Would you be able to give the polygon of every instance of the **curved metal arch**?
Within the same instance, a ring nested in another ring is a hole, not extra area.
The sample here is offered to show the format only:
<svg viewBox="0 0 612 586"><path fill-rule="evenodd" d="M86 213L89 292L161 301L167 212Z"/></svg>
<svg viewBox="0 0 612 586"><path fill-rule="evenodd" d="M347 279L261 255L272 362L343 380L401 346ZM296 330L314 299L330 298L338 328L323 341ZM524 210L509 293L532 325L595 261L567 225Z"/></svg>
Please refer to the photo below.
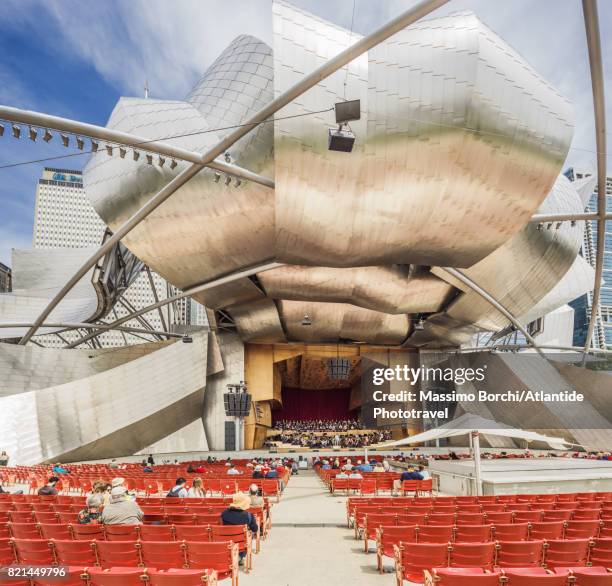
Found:
<svg viewBox="0 0 612 586"><path fill-rule="evenodd" d="M100 330L97 334L104 332L104 331L117 330L129 333L155 334L162 336L178 338L182 338L184 334L180 334L159 330L143 328L138 328L126 326L115 326L111 324L104 324L72 322L66 322L54 323L43 323L41 327L63 328L63 332L80 328L85 329L91 329ZM32 327L32 323L24 322L26 323L0 323L0 329L18 327Z"/></svg>
<svg viewBox="0 0 612 586"><path fill-rule="evenodd" d="M192 163L200 163L202 158L200 153L172 145L160 140L152 140L136 135L99 126L41 113L4 106L0 106L0 118L7 121L41 127L101 140L139 150L147 151ZM275 187L274 181L236 165L219 160L212 160L204 166L271 188Z"/></svg>
<svg viewBox="0 0 612 586"><path fill-rule="evenodd" d="M598 188L597 221L597 246L596 255L594 285L589 322L583 352L588 352L591 346L593 334L596 323L600 316L600 303L605 245L606 199L606 136L605 97L598 12L596 0L582 0L592 86L596 139Z"/></svg>
<svg viewBox="0 0 612 586"><path fill-rule="evenodd" d="M324 79L328 77L359 56L399 31L448 2L448 0L423 0L355 43L313 71L261 109L241 126L230 133L214 147L201 155L199 161L193 164L178 175L126 221L115 233L112 238L91 257L49 303L28 331L18 343L22 346L28 342L51 312L80 279L114 244L120 240L183 185L240 139L282 108Z"/></svg>

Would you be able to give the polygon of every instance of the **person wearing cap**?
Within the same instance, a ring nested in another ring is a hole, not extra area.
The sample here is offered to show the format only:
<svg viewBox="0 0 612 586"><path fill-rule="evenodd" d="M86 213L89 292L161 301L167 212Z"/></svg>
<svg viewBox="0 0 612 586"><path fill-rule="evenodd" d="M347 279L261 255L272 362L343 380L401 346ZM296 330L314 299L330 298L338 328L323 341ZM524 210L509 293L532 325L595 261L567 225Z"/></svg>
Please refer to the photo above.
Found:
<svg viewBox="0 0 612 586"><path fill-rule="evenodd" d="M247 494L237 493L233 497L232 501L228 508L221 513L221 521L223 525L247 525L253 534L257 534L258 528L256 517L247 510L251 505L251 500ZM246 550L239 553L240 558L239 563L243 566L243 559L246 555Z"/></svg>
<svg viewBox="0 0 612 586"><path fill-rule="evenodd" d="M119 487L123 487L125 490L125 494L124 498L128 499L136 500L136 495L130 493L123 477L116 477L111 480L111 489Z"/></svg>
<svg viewBox="0 0 612 586"><path fill-rule="evenodd" d="M111 489L110 503L104 507L100 520L101 524L116 525L131 525L142 524L144 516L143 512L135 501L126 498L127 491L124 486L117 486Z"/></svg>
<svg viewBox="0 0 612 586"><path fill-rule="evenodd" d="M260 493L259 488L257 484L254 483L249 486L249 494L250 502L252 507L264 507L264 500Z"/></svg>

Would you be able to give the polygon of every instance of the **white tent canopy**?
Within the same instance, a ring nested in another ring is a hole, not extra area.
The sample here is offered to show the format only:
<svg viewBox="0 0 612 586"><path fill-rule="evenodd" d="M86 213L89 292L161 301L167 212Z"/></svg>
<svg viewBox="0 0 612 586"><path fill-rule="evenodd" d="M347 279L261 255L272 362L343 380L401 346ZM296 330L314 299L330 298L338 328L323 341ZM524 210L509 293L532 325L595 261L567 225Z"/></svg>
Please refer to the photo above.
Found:
<svg viewBox="0 0 612 586"><path fill-rule="evenodd" d="M548 436L538 433L511 427L470 413L466 413L458 418L438 427L404 439L379 445L378 447L392 447L434 441L439 439L470 434L477 431L479 435L493 435L509 437L516 439L521 439L531 442L535 441L547 443L552 449L563 450L573 445L562 438Z"/></svg>

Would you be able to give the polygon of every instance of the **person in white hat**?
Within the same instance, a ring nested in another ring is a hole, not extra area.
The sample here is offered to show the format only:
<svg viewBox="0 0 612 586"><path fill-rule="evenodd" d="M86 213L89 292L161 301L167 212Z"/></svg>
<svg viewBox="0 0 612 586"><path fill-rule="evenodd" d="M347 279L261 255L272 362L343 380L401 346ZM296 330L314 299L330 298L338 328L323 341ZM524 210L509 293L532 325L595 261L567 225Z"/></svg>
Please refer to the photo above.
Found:
<svg viewBox="0 0 612 586"><path fill-rule="evenodd" d="M131 499L126 498L127 490L124 486L117 486L111 489L111 499L109 504L104 507L100 520L102 524L115 525L131 525L142 524L144 516L144 514L136 502Z"/></svg>

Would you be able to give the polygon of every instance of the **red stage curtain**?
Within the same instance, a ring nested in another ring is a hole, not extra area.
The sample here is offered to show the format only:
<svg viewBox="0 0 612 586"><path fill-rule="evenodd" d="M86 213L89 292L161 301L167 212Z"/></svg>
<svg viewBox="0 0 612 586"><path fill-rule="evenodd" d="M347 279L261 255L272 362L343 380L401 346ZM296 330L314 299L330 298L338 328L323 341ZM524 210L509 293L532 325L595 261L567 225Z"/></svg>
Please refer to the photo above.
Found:
<svg viewBox="0 0 612 586"><path fill-rule="evenodd" d="M355 415L349 412L349 405L351 389L311 390L288 388L282 388L283 409L273 411L273 420L339 420L354 419Z"/></svg>

